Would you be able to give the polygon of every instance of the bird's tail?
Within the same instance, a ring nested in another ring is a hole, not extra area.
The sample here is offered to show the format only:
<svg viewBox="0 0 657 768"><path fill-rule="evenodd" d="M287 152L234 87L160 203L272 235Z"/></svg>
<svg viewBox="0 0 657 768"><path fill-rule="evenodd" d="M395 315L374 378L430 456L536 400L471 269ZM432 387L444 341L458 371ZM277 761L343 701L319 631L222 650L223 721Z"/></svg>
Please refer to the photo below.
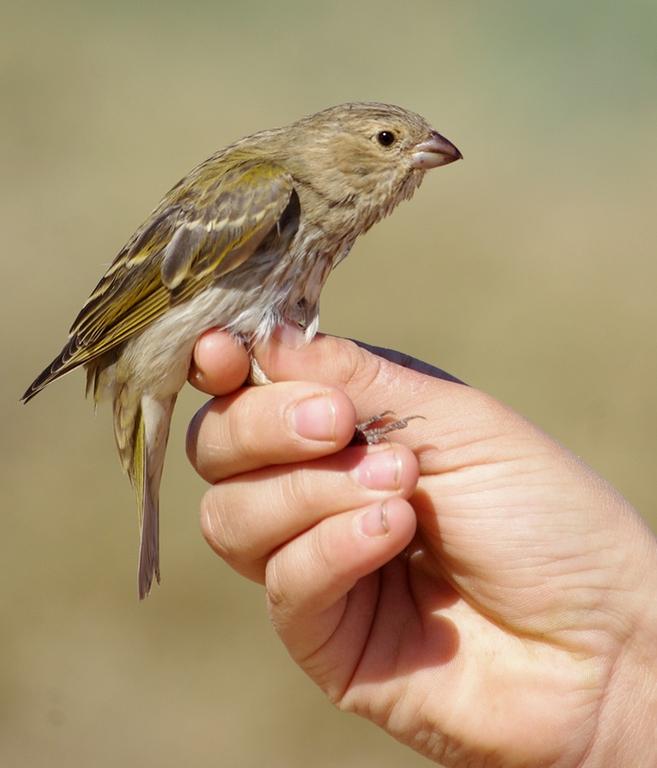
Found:
<svg viewBox="0 0 657 768"><path fill-rule="evenodd" d="M160 583L159 554L159 489L173 408L176 400L175 395L160 400L145 394L137 401L125 396L125 389L117 394L114 405L114 423L118 449L123 464L135 489L140 533L138 576L139 596L141 600L149 594L154 577Z"/></svg>

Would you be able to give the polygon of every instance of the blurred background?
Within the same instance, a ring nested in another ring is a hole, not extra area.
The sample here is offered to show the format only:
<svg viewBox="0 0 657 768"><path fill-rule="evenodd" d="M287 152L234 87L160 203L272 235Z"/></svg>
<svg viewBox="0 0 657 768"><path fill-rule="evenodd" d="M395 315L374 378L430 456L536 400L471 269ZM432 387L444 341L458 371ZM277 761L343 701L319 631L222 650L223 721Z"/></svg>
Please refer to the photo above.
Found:
<svg viewBox="0 0 657 768"><path fill-rule="evenodd" d="M330 280L322 301L322 330L406 350L494 394L553 434L619 488L656 527L654 474L657 455L657 6L653 0L508 1L430 0L305 3L300 0L220 2L2 2L0 35L0 136L3 299L0 303L4 372L0 382L3 513L0 657L0 764L13 766L142 765L390 766L427 764L365 722L336 712L294 666L268 626L261 589L233 575L210 551L199 534L197 509L203 486L184 459L184 428L203 398L186 389L176 412L162 492L163 584L143 605L135 597L136 535L132 493L115 456L108 407L94 415L78 372L49 388L25 409L18 396L63 344L70 322L108 263L169 187L202 158L240 136L349 99L395 102L422 113L462 149L465 160L429 175L416 197L366 236Z"/></svg>

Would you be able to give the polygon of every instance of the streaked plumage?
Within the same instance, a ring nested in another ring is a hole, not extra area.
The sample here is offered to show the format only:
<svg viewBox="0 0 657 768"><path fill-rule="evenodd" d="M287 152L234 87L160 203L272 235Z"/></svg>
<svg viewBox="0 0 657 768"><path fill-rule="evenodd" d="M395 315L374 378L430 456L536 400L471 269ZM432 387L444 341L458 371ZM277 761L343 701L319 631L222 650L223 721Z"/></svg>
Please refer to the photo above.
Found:
<svg viewBox="0 0 657 768"><path fill-rule="evenodd" d="M400 201L411 197L427 169L461 158L457 149L418 115L391 105L358 103L333 107L286 127L253 134L214 154L173 187L117 256L73 322L65 348L23 394L26 402L54 379L83 364L87 369L87 388L98 401L106 392L114 402L114 429L121 462L136 490L140 522L139 597L148 595L154 575L159 581L158 530L158 493L171 415L177 393L185 382L195 339L211 327L225 327L249 344L266 339L282 320L300 323L309 341L317 330L320 292L331 269L347 255L356 237L389 213Z"/></svg>

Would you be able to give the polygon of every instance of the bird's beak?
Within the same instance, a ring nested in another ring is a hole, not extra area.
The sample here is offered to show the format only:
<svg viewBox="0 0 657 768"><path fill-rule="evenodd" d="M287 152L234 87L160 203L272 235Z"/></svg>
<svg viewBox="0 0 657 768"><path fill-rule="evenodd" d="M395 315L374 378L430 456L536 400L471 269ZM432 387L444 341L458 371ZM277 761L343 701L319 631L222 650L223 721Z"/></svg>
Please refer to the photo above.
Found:
<svg viewBox="0 0 657 768"><path fill-rule="evenodd" d="M426 170L448 164L462 158L461 152L447 139L435 131L431 131L428 139L419 143L414 147L412 155L411 163L414 168Z"/></svg>

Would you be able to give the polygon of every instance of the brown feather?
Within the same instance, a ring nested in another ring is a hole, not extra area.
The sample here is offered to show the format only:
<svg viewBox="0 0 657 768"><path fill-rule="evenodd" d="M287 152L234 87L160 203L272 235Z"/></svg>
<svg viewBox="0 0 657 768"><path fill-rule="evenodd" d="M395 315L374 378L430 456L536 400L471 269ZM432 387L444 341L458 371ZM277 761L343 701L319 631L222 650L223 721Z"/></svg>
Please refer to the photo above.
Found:
<svg viewBox="0 0 657 768"><path fill-rule="evenodd" d="M116 257L75 319L64 349L22 395L26 402L49 382L84 363L87 369L87 391L97 399L105 391L114 399L114 429L121 462L136 489L140 524L139 593L143 598L159 575L159 487L173 404L186 378L194 344L200 333L214 326L225 328L249 344L265 339L283 321L299 323L309 341L318 328L320 293L331 269L348 254L356 238L415 192L427 169L459 158L461 154L420 116L395 106L379 104L348 104L328 109L283 128L263 131L240 140L213 155L176 184ZM393 142L381 141L382 131L395 137ZM446 149L447 155L430 154Z"/></svg>

